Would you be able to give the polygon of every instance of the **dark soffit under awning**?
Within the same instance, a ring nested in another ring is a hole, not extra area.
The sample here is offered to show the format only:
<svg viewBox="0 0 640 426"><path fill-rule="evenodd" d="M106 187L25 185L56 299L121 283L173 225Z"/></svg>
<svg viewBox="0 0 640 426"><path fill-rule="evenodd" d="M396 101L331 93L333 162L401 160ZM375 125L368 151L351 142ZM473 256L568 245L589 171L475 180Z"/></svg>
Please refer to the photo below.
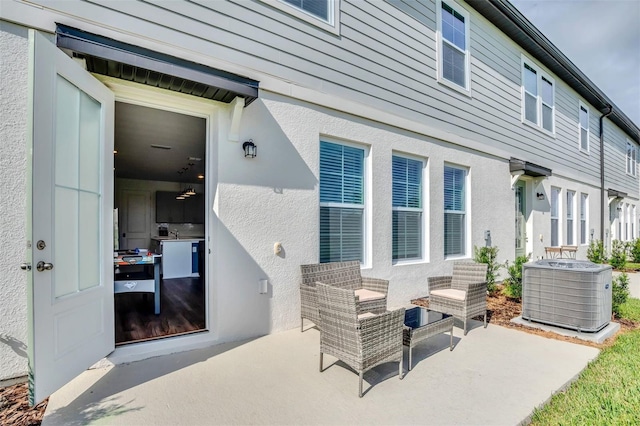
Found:
<svg viewBox="0 0 640 426"><path fill-rule="evenodd" d="M56 30L56 43L59 48L71 50L84 58L89 72L100 74L200 97L228 103L237 97L245 98L245 107L257 98L259 82L241 76L175 57L59 24Z"/></svg>
<svg viewBox="0 0 640 426"><path fill-rule="evenodd" d="M621 198L625 198L628 194L624 192L616 190L609 188L608 190L607 188L607 193L608 197Z"/></svg>
<svg viewBox="0 0 640 426"><path fill-rule="evenodd" d="M541 166L525 161L514 158L511 158L509 162L510 169L510 173L522 171L524 175L535 177L546 177L551 176L552 170L548 168Z"/></svg>

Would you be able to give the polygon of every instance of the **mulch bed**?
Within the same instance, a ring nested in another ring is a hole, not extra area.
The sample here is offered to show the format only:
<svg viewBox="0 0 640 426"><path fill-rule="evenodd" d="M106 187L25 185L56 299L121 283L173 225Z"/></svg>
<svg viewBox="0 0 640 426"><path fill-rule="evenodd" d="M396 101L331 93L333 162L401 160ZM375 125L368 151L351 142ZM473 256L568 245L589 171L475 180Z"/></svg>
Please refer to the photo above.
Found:
<svg viewBox="0 0 640 426"><path fill-rule="evenodd" d="M40 425L49 399L42 402L34 407L30 407L28 403L28 383L20 383L8 387L0 388L0 425L7 425L32 426Z"/></svg>
<svg viewBox="0 0 640 426"><path fill-rule="evenodd" d="M571 337L564 336L551 332L527 327L511 323L511 319L521 315L521 303L507 297L498 292L488 296L487 301L488 308L487 321L492 324L515 329L529 333L546 337L599 348L604 348L612 345L619 334L634 329L640 328L640 322L636 322L617 319L616 322L620 323L621 328L617 335L600 344L594 343ZM28 406L28 383L22 383L0 389L0 425L8 425L31 426L40 425L47 405L48 399L33 407ZM413 304L428 307L428 299L417 299L412 301ZM482 316L475 319L482 320Z"/></svg>

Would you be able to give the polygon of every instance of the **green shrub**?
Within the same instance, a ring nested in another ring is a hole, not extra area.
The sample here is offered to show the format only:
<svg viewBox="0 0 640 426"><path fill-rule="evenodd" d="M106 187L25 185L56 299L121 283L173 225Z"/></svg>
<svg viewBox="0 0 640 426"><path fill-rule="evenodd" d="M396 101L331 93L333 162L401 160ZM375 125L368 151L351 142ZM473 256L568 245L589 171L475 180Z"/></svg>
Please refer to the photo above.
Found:
<svg viewBox="0 0 640 426"><path fill-rule="evenodd" d="M502 265L497 262L498 247L494 246L484 247L480 247L474 246L474 262L487 264L487 290L489 293L493 293L497 290L496 283L497 274Z"/></svg>
<svg viewBox="0 0 640 426"><path fill-rule="evenodd" d="M611 252L609 260L609 264L616 270L624 270L627 262L627 246L625 242L618 240L613 240L612 243Z"/></svg>
<svg viewBox="0 0 640 426"><path fill-rule="evenodd" d="M637 238L629 244L629 249L631 258L634 263L640 263L640 238Z"/></svg>
<svg viewBox="0 0 640 426"><path fill-rule="evenodd" d="M520 300L522 295L522 265L530 260L528 255L526 256L520 256L515 259L514 263L510 265L508 261L505 264L508 274L508 278L504 282L504 286L503 293L508 297L513 299Z"/></svg>
<svg viewBox="0 0 640 426"><path fill-rule="evenodd" d="M602 240L591 240L587 252L587 258L592 262L599 264L604 264L607 260Z"/></svg>
<svg viewBox="0 0 640 426"><path fill-rule="evenodd" d="M618 319L621 315L620 308L624 303L626 303L629 296L629 278L627 274L623 272L619 275L614 277L612 281L612 312Z"/></svg>

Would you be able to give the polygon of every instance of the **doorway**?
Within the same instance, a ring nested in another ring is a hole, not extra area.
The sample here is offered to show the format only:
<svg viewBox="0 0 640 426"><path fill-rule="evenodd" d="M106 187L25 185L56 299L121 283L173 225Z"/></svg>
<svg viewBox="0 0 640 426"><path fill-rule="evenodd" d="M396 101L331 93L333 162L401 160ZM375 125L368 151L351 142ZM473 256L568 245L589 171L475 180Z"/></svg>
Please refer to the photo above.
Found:
<svg viewBox="0 0 640 426"><path fill-rule="evenodd" d="M115 344L121 345L198 332L206 330L206 263L204 259L205 223L205 191L207 119L149 106L117 101L115 105L114 150L114 275Z"/></svg>
<svg viewBox="0 0 640 426"><path fill-rule="evenodd" d="M516 257L524 256L526 252L526 196L525 198L526 190L526 183L521 181L516 183L515 190L515 253Z"/></svg>

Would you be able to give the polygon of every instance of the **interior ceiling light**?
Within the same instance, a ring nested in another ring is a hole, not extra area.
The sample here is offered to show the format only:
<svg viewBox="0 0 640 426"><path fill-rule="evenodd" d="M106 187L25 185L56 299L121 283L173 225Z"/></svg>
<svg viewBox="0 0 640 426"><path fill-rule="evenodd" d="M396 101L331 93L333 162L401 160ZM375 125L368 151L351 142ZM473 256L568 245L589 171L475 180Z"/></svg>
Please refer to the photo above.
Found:
<svg viewBox="0 0 640 426"><path fill-rule="evenodd" d="M113 154L117 154L118 152L118 151L114 149L113 152Z"/></svg>
<svg viewBox="0 0 640 426"><path fill-rule="evenodd" d="M184 194L189 196L193 195L197 195L196 194L195 190L191 187L188 187L185 191L185 193Z"/></svg>
<svg viewBox="0 0 640 426"><path fill-rule="evenodd" d="M173 148L170 146L156 144L152 144L149 146L153 148L160 149L169 150Z"/></svg>
<svg viewBox="0 0 640 426"><path fill-rule="evenodd" d="M182 195L178 195L177 197L176 195L176 199L180 200L184 200L186 197Z"/></svg>
<svg viewBox="0 0 640 426"><path fill-rule="evenodd" d="M205 176L202 174L198 174L198 179L204 179Z"/></svg>

